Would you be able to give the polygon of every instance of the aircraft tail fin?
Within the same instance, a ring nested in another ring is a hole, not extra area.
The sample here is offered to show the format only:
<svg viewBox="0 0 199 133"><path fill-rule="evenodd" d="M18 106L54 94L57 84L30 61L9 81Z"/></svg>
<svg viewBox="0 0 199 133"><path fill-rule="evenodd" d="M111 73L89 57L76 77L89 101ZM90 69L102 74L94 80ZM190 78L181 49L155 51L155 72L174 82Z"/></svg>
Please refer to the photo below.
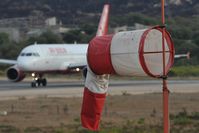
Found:
<svg viewBox="0 0 199 133"><path fill-rule="evenodd" d="M97 33L96 36L102 36L107 34L108 32L108 27L109 13L110 5L109 4L105 4L103 10L100 20L98 27Z"/></svg>

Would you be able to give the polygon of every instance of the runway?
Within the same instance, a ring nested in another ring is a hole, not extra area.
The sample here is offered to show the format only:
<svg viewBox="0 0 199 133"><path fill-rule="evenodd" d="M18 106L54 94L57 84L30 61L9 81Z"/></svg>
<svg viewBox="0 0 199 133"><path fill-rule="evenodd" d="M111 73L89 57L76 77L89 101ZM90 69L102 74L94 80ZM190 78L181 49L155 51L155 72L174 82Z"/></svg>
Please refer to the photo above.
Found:
<svg viewBox="0 0 199 133"><path fill-rule="evenodd" d="M47 86L45 87L40 87L34 88L30 87L30 81L25 81L17 83L13 83L8 81L5 79L1 79L0 82L0 100L5 99L13 99L24 97L30 97L28 98L37 97L81 97L83 93L84 83L85 82L81 80L71 81L65 81L51 80L49 81ZM108 92L109 95L136 94L153 93L161 93L162 91L162 84L161 80L111 80L110 85ZM168 87L171 93L194 93L199 92L199 80L169 80L168 83Z"/></svg>

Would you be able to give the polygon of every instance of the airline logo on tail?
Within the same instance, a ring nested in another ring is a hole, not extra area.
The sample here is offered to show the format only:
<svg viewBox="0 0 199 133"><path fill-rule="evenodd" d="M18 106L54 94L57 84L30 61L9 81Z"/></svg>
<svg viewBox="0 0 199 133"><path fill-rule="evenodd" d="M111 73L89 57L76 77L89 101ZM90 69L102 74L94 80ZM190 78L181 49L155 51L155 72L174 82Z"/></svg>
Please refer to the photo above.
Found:
<svg viewBox="0 0 199 133"><path fill-rule="evenodd" d="M103 11L101 16L100 23L99 23L97 32L96 36L99 36L106 35L108 31L108 25L109 11L110 6L107 4L105 5L104 6Z"/></svg>

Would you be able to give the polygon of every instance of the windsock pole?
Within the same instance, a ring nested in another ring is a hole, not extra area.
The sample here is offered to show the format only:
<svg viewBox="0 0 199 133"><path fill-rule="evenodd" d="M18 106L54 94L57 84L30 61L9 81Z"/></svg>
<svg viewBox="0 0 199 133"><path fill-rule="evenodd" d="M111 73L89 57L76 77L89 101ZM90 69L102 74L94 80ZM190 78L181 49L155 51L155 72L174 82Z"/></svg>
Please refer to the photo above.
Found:
<svg viewBox="0 0 199 133"><path fill-rule="evenodd" d="M164 133L168 133L170 132L169 125L170 125L169 122L169 91L167 87L167 78L166 67L165 63L166 65L165 54L165 0L162 0L161 4L162 20L162 45L163 55L162 53L163 58L162 56L163 62L163 74L162 78L163 82L163 113L164 129Z"/></svg>

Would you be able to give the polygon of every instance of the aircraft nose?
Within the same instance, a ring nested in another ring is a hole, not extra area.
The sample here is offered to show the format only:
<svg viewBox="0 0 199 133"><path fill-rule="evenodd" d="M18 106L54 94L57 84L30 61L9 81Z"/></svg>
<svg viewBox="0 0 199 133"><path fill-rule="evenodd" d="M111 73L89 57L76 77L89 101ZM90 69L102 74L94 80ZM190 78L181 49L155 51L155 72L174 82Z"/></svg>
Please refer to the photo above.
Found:
<svg viewBox="0 0 199 133"><path fill-rule="evenodd" d="M26 60L22 59L24 60L20 59L18 61L18 65L22 70L26 71L30 70L34 67L32 62L30 61L32 60Z"/></svg>
<svg viewBox="0 0 199 133"><path fill-rule="evenodd" d="M18 62L18 66L23 70L25 70L29 69L29 64L25 62Z"/></svg>

